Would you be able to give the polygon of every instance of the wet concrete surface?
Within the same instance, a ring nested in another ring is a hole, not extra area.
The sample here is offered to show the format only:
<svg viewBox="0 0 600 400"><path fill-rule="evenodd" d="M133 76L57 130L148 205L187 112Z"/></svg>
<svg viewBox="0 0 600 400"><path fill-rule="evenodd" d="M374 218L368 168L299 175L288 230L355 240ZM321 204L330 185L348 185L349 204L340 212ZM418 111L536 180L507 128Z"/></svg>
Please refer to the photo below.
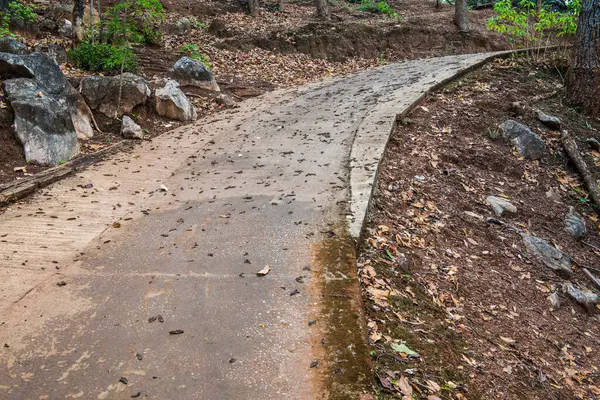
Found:
<svg viewBox="0 0 600 400"><path fill-rule="evenodd" d="M141 205L105 215L120 220L120 228L111 228L112 219L78 234L96 237L76 253L72 263L47 275L7 306L0 327L0 343L7 343L0 353L0 397L12 399L50 399L61 398L106 399L144 398L215 399L293 399L334 398L354 398L368 388L368 367L362 333L359 290L352 268L352 242L345 229L351 215L350 165L368 170L381 154L377 145L371 151L355 152L352 145L369 146L369 139L355 142L356 131L376 122L364 120L370 115L389 119L434 84L483 59L481 54L391 65L345 78L271 95L209 121L200 121L171 138L177 145L168 175L159 181L169 189L161 192L154 172L129 181L129 193L137 187L153 188ZM129 198L115 192L111 202L125 205ZM161 160L169 154L170 144L161 137L162 152ZM42 207L44 199L39 197L23 208ZM272 269L266 277L255 276L266 264ZM5 269L12 268L10 255L3 256ZM372 112L385 103L387 115ZM363 160L350 160L350 154L362 154ZM99 167L96 173L105 175L108 168ZM77 228L68 233L77 241ZM43 235L44 227L38 223L37 232Z"/></svg>

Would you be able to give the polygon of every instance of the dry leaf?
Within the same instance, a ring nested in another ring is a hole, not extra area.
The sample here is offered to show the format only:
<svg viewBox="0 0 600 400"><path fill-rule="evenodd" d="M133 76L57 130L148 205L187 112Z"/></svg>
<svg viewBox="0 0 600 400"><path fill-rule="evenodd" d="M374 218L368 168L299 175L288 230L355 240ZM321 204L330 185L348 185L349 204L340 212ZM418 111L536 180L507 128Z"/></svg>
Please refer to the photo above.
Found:
<svg viewBox="0 0 600 400"><path fill-rule="evenodd" d="M269 265L266 265L264 268L257 272L257 276L264 276L268 274L270 272L271 268Z"/></svg>

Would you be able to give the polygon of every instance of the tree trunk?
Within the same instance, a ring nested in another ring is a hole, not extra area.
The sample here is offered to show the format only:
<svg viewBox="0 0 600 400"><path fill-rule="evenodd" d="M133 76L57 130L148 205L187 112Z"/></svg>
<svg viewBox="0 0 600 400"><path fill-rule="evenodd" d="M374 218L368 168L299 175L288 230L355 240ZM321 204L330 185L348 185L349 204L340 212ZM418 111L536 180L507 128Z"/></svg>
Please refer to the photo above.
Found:
<svg viewBox="0 0 600 400"><path fill-rule="evenodd" d="M84 7L85 5L84 0L74 0L73 17L73 40L76 42L81 42L84 38Z"/></svg>
<svg viewBox="0 0 600 400"><path fill-rule="evenodd" d="M466 33L470 32L470 26L467 11L467 0L456 0L455 5L455 12L454 23L458 28L460 32Z"/></svg>
<svg viewBox="0 0 600 400"><path fill-rule="evenodd" d="M250 12L252 16L258 16L259 14L259 4L258 0L248 0L248 4Z"/></svg>
<svg viewBox="0 0 600 400"><path fill-rule="evenodd" d="M600 46L600 0L584 0L580 14L577 32L573 48L573 52L571 64L567 78L567 93L570 101L574 104L580 106L583 112L592 116L600 117L600 62L599 58Z"/></svg>
<svg viewBox="0 0 600 400"><path fill-rule="evenodd" d="M315 3L317 11L317 16L322 19L329 20L330 18L330 14L328 2L327 0L315 0Z"/></svg>

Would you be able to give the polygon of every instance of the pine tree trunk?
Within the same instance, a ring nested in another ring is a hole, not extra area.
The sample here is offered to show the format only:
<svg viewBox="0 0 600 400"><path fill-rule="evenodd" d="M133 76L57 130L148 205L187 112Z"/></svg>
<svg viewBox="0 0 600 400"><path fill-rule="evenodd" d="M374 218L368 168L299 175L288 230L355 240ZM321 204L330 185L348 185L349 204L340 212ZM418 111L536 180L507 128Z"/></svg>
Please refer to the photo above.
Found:
<svg viewBox="0 0 600 400"><path fill-rule="evenodd" d="M315 4L317 11L317 16L322 19L328 20L330 19L330 15L329 6L327 0L315 0Z"/></svg>
<svg viewBox="0 0 600 400"><path fill-rule="evenodd" d="M466 33L470 32L470 26L467 11L467 0L456 0L455 5L455 12L454 23L458 28L460 32Z"/></svg>
<svg viewBox="0 0 600 400"><path fill-rule="evenodd" d="M600 0L584 0L579 20L577 33L573 47L573 54L570 69L567 78L567 92L569 99L573 104L581 106L583 112L593 116L600 117L600 4Z"/></svg>
<svg viewBox="0 0 600 400"><path fill-rule="evenodd" d="M84 38L84 4L85 6L84 0L74 0L73 17L73 40L76 42L81 42Z"/></svg>
<svg viewBox="0 0 600 400"><path fill-rule="evenodd" d="M258 0L248 0L248 5L252 16L258 16L259 14L259 4Z"/></svg>

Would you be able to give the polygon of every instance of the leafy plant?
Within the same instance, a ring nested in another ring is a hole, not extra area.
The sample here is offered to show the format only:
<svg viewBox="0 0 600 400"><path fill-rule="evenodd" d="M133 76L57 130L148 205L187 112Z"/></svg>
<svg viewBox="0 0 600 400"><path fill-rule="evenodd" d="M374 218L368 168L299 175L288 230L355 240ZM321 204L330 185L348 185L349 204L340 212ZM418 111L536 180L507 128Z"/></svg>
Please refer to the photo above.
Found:
<svg viewBox="0 0 600 400"><path fill-rule="evenodd" d="M21 26L34 22L37 18L37 15L33 7L24 4L16 1L14 1L9 3L7 8L4 12L0 12L0 36L9 36L14 37L15 35L9 31L11 24L15 24Z"/></svg>
<svg viewBox="0 0 600 400"><path fill-rule="evenodd" d="M197 18L193 16L189 16L188 19L193 27L198 28L204 29L208 29L208 25L207 25Z"/></svg>
<svg viewBox="0 0 600 400"><path fill-rule="evenodd" d="M107 11L106 16L106 37L100 40L118 44L125 42L147 44L158 44L162 39L162 35L157 27L165 20L165 11L160 0L127 0L119 3Z"/></svg>
<svg viewBox="0 0 600 400"><path fill-rule="evenodd" d="M98 72L116 73L120 72L122 64L124 72L135 72L138 67L138 61L136 55L130 47L113 45L106 43L91 43L88 39L68 52L68 56L78 68L89 71Z"/></svg>
<svg viewBox="0 0 600 400"><path fill-rule="evenodd" d="M206 56L200 53L200 50L198 45L192 43L188 43L179 48L179 53L187 56L193 59L200 61L208 67L211 68L211 64Z"/></svg>
<svg viewBox="0 0 600 400"><path fill-rule="evenodd" d="M509 0L499 0L494 6L494 10L498 15L488 20L488 29L506 35L509 41L515 46L521 44L530 47L542 39L546 39L547 45L551 37L573 36L577 28L577 20L581 6L581 0L573 0L568 4L566 12L554 11L547 4L539 9L533 0L521 0L516 6Z"/></svg>
<svg viewBox="0 0 600 400"><path fill-rule="evenodd" d="M379 1L371 0L362 0L362 4L359 8L360 11L371 12L379 13L387 15L393 18L398 18L399 16L397 12L384 0L377 0Z"/></svg>

